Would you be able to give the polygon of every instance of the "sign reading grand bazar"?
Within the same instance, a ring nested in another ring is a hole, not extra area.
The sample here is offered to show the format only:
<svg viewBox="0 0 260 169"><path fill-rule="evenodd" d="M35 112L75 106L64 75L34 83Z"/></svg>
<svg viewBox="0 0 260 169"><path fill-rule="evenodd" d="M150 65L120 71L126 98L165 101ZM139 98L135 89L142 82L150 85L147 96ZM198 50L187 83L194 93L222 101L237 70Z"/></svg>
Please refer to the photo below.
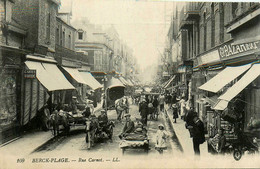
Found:
<svg viewBox="0 0 260 169"><path fill-rule="evenodd" d="M254 50L259 49L260 45L259 40L257 41L251 42L239 44L234 44L236 45L231 44L227 44L219 48L219 53L221 58L229 57L231 56L245 52Z"/></svg>

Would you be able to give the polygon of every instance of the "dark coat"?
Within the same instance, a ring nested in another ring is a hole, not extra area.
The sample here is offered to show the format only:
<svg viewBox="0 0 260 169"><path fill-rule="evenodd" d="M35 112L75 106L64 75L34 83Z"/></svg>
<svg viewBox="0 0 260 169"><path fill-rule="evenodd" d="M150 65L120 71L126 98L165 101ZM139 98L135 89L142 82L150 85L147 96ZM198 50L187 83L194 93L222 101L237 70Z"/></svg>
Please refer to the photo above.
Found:
<svg viewBox="0 0 260 169"><path fill-rule="evenodd" d="M205 139L204 126L203 122L199 119L195 122L194 123L192 131L193 129L193 139L197 141L201 144L205 142Z"/></svg>
<svg viewBox="0 0 260 169"><path fill-rule="evenodd" d="M144 117L142 116L147 116L148 114L148 104L145 102L141 102L139 105L139 111L141 116Z"/></svg>
<svg viewBox="0 0 260 169"><path fill-rule="evenodd" d="M135 128L134 123L134 122L130 120L131 121L127 121L124 126L123 131L123 133L129 133L133 132Z"/></svg>

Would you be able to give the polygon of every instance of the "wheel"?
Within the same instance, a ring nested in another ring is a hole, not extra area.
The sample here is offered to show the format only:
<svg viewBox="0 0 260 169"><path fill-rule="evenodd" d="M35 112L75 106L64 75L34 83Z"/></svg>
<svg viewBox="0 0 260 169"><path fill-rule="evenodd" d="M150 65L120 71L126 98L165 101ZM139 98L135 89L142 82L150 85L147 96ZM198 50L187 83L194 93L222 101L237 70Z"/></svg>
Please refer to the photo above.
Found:
<svg viewBox="0 0 260 169"><path fill-rule="evenodd" d="M239 161L241 159L242 155L242 151L237 149L235 149L233 153L233 156L236 161Z"/></svg>

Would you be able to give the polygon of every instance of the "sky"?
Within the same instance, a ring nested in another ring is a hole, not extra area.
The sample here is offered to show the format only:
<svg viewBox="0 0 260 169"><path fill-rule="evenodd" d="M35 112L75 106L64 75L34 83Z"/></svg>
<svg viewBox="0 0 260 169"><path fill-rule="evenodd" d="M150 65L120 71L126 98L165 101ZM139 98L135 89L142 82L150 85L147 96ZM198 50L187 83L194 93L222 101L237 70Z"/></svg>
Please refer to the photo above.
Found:
<svg viewBox="0 0 260 169"><path fill-rule="evenodd" d="M87 17L90 23L99 25L104 26L114 25L119 35L121 40L126 43L129 47L133 49L134 55L137 59L137 61L143 71L147 66L149 66L158 63L158 58L163 51L165 44L166 36L169 28L171 16L175 8L174 6L174 2L170 1L148 0L61 0L62 4L61 9L70 9L71 1L73 1L72 10L72 21L78 17Z"/></svg>

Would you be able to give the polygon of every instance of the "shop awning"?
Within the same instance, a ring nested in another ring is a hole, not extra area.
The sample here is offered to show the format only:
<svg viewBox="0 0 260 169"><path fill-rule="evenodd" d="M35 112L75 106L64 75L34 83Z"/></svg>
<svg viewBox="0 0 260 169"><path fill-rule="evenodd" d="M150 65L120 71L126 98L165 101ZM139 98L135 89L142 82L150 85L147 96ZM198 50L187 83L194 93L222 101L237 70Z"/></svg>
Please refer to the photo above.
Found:
<svg viewBox="0 0 260 169"><path fill-rule="evenodd" d="M71 83L67 80L63 74L58 68L56 65L57 64L46 63L30 61L26 61L25 63L28 68L32 70L36 70L36 76L37 78L45 88L49 91L62 90L71 89L75 89Z"/></svg>
<svg viewBox="0 0 260 169"><path fill-rule="evenodd" d="M211 79L207 82L198 88L200 89L208 91L215 93L216 93L222 89L222 88L233 80L237 78L240 75L249 69L251 65L250 64L241 66L233 67L227 67Z"/></svg>
<svg viewBox="0 0 260 169"><path fill-rule="evenodd" d="M169 80L164 87L164 88L168 88L171 83L175 78L175 74L173 77L169 79Z"/></svg>
<svg viewBox="0 0 260 169"><path fill-rule="evenodd" d="M79 73L82 77L84 79L85 83L86 84L90 87L95 90L99 88L101 88L104 86L102 85L94 78L90 72L79 72Z"/></svg>
<svg viewBox="0 0 260 169"><path fill-rule="evenodd" d="M119 79L112 77L108 82L108 87L106 88L120 87L126 87L124 85Z"/></svg>
<svg viewBox="0 0 260 169"><path fill-rule="evenodd" d="M227 101L230 101L236 96L245 88L252 82L260 75L260 64L253 64L251 68L246 72L244 76L231 87L222 95L219 98L219 99Z"/></svg>
<svg viewBox="0 0 260 169"><path fill-rule="evenodd" d="M225 100L218 100L218 101L212 108L212 109L219 110L225 110L223 109L227 108L229 102Z"/></svg>
<svg viewBox="0 0 260 169"><path fill-rule="evenodd" d="M119 77L119 79L124 85L129 86L131 85L126 81L124 77L120 76L122 77Z"/></svg>
<svg viewBox="0 0 260 169"><path fill-rule="evenodd" d="M127 81L128 82L130 86L134 86L134 85L129 78Z"/></svg>
<svg viewBox="0 0 260 169"><path fill-rule="evenodd" d="M79 83L83 84L87 84L80 74L78 70L75 68L61 67L68 72L73 79L74 79Z"/></svg>

